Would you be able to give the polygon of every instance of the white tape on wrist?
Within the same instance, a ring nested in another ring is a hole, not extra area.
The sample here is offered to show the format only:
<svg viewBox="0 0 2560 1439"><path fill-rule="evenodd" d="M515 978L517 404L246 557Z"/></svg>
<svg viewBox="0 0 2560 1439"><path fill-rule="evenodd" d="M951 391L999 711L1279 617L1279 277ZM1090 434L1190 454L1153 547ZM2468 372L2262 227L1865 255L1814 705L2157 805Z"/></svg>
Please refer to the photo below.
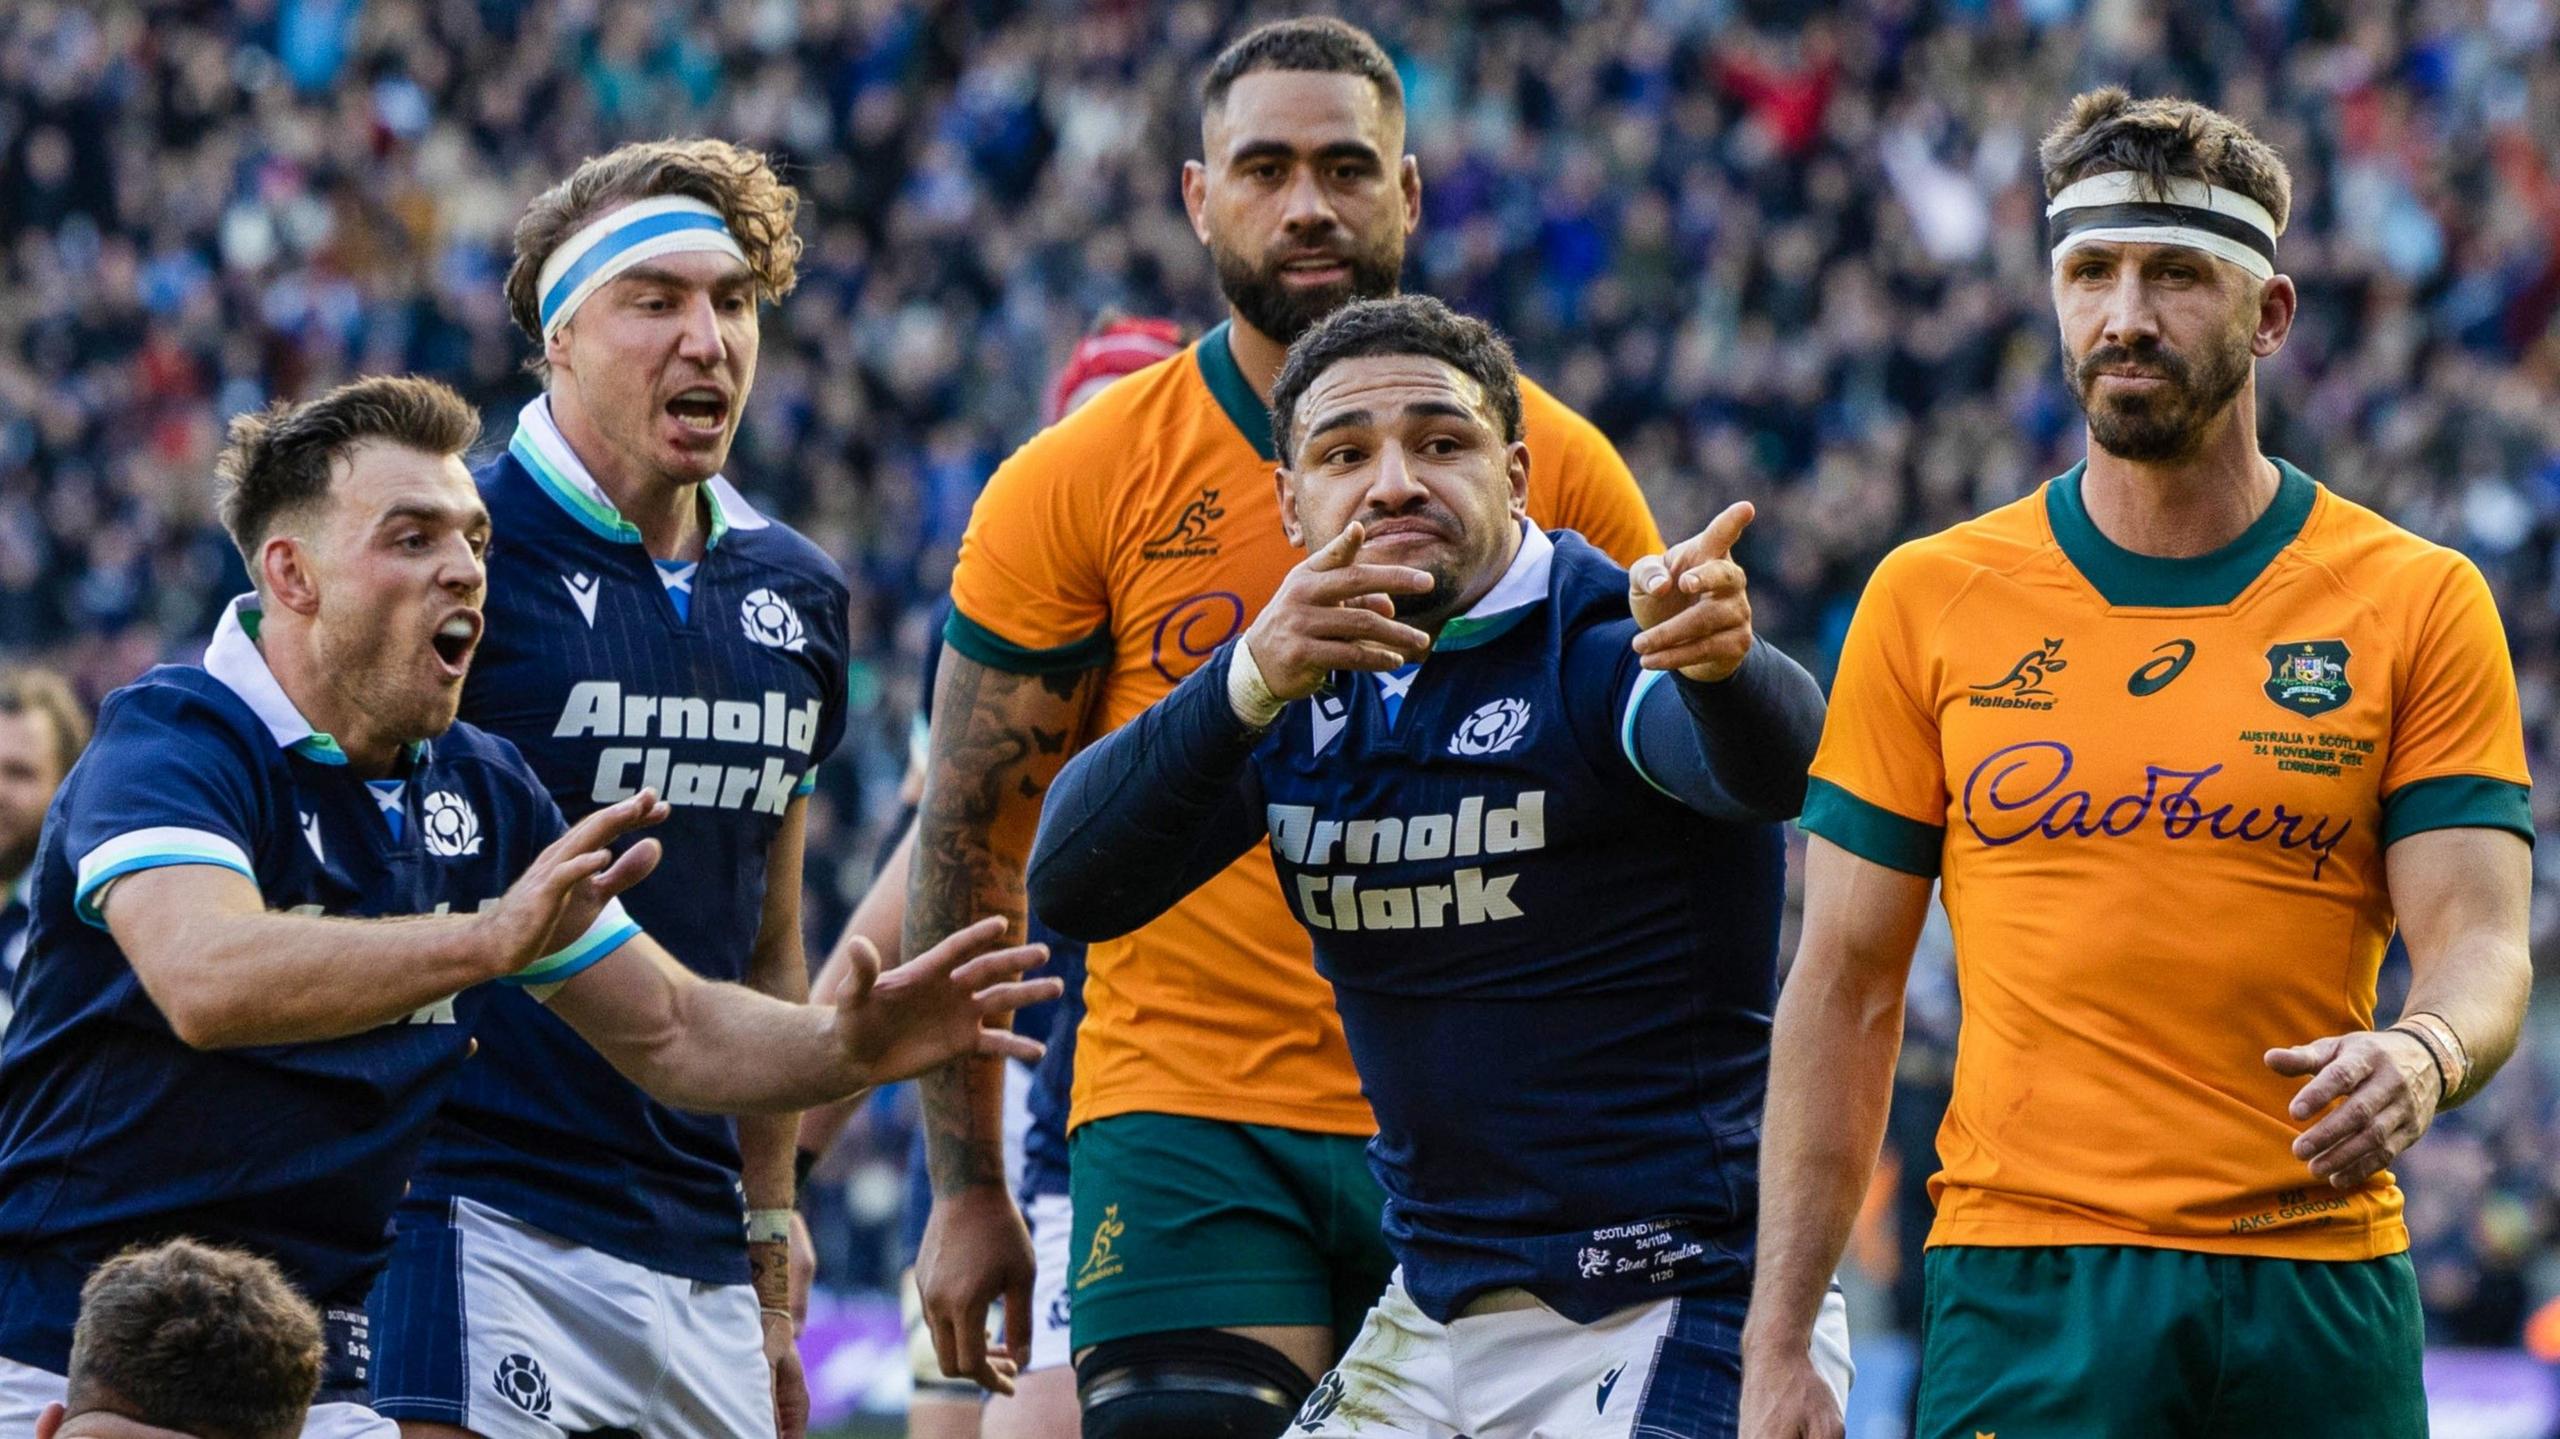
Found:
<svg viewBox="0 0 2560 1439"><path fill-rule="evenodd" d="M793 1210L785 1208L749 1210L746 1215L746 1238L748 1243L765 1243L786 1242L790 1239Z"/></svg>
<svg viewBox="0 0 2560 1439"><path fill-rule="evenodd" d="M1227 679L1228 696L1234 713L1247 727L1258 730L1268 728L1278 717L1287 703L1274 695L1264 680L1252 655L1249 642L1240 638L1234 648Z"/></svg>

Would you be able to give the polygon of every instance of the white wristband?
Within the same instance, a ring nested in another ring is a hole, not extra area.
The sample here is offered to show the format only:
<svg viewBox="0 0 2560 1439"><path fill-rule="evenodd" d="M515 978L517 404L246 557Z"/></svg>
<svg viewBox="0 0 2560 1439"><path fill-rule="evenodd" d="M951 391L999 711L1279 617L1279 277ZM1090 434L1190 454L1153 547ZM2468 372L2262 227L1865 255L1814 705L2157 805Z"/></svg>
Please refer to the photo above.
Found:
<svg viewBox="0 0 2560 1439"><path fill-rule="evenodd" d="M1261 675L1246 639L1239 639L1234 647L1227 679L1228 696L1234 713L1247 727L1257 730L1266 729L1276 721L1287 703L1274 695Z"/></svg>
<svg viewBox="0 0 2560 1439"><path fill-rule="evenodd" d="M745 1225L747 1243L788 1242L794 1210L784 1208L752 1209L747 1211Z"/></svg>

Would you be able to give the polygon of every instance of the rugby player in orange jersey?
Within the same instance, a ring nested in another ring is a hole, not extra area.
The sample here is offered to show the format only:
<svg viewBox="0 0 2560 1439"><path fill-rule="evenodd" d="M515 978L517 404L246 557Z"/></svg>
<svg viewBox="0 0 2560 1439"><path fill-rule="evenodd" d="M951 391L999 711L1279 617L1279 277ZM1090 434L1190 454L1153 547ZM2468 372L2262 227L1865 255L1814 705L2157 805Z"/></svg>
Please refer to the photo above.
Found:
<svg viewBox="0 0 2560 1439"><path fill-rule="evenodd" d="M1879 1153L1911 956L1936 877L1953 928L1964 1013L1952 1102L1940 1131L1916 1430L1919 1439L1994 1435L2425 1435L2420 1303L2390 1163L2511 1053L2527 1002L2531 821L2516 683L2491 593L2473 564L2332 493L2257 447L2255 364L2282 348L2296 313L2295 287L2274 265L2291 189L2281 158L2237 123L2199 105L2105 90L2080 96L2042 146L2055 302L2068 381L2088 417L2088 460L2020 502L1895 551L1872 578L1846 640L1802 824L1811 839L1803 941L1777 1011L1763 1154L1759 1267L1744 1345L1747 1439L1831 1439L1843 1423L1804 1346ZM2377 971L2396 924L2413 976L2399 1020L2375 1029Z"/></svg>
<svg viewBox="0 0 2560 1439"><path fill-rule="evenodd" d="M1156 701L1255 616L1295 560L1277 516L1267 396L1288 342L1350 299L1392 293L1421 205L1421 175L1404 148L1401 84L1373 39L1340 21L1300 20L1262 27L1227 49L1204 83L1203 158L1184 169L1185 202L1229 301L1229 318L1184 354L1120 382L1007 461L980 500L958 560L907 914L908 945L929 944L976 903L1021 913L1023 870L1044 790L1071 750ZM1381 1291L1389 1268L1361 1147L1373 1130L1329 996L1258 852L1140 931L1091 950L1074 1089L1072 1315L1087 1436L1278 1432ZM926 1118L936 1202L918 1265L924 1304L944 1370L1000 1388L1028 1333L1032 1255L1001 1167L997 1074L991 1066L950 1069L926 1083ZM1662 542L1623 463L1596 430L1542 391L1523 384L1533 519L1577 530L1624 563L1659 550ZM1007 1299L1006 1341L991 1352L983 1326L994 1299Z"/></svg>

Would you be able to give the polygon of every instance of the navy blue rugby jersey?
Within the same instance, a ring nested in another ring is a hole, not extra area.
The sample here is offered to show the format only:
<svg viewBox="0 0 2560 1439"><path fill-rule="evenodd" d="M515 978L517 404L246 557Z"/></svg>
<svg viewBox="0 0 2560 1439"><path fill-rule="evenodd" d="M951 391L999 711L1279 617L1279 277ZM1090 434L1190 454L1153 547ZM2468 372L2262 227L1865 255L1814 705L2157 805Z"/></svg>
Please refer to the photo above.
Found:
<svg viewBox="0 0 2560 1439"><path fill-rule="evenodd" d="M568 447L539 397L525 408L509 448L476 476L493 518L486 633L465 686L463 717L516 743L571 821L647 786L672 805L672 817L649 832L665 847L659 869L624 897L632 915L678 959L713 981L742 980L760 927L769 850L792 801L812 789L815 765L840 742L847 711L847 589L838 567L810 541L755 512L724 479L706 485L711 534L680 594ZM482 1052L453 1092L431 1142L411 1201L424 1207L467 1196L570 1241L669 1274L717 1284L747 1281L737 1143L730 1118L677 1110L650 1099L538 1003L503 995L484 1024Z"/></svg>
<svg viewBox="0 0 2560 1439"><path fill-rule="evenodd" d="M1417 1304L1444 1320L1482 1290L1518 1284L1579 1322L1671 1293L1746 1290L1785 861L1779 826L1709 821L1653 788L1622 748L1624 721L1640 681L1623 569L1568 532L1547 546L1532 529L1504 583L1444 632L1389 720L1387 684L1346 684L1338 697L1293 706L1253 754L1279 880L1334 990L1379 1131L1370 1154L1389 1199L1384 1226Z"/></svg>
<svg viewBox="0 0 2560 1439"><path fill-rule="evenodd" d="M549 796L512 746L463 723L407 752L395 791L381 795L348 772L343 752L295 711L256 650L253 596L226 614L201 667L162 666L106 699L93 740L50 808L33 885L30 938L17 989L19 1010L0 1050L0 1355L58 1374L66 1370L81 1281L123 1246L188 1234L267 1254L315 1302L357 1308L387 1254L389 1223L430 1122L500 986L481 985L372 1031L322 1042L199 1052L178 1039L104 926L99 904L112 881L147 867L209 863L248 875L272 909L363 918L470 910L494 901L565 825ZM639 931L615 903L577 943L513 977L555 983L602 958ZM367 952L352 940L345 962L360 969Z"/></svg>

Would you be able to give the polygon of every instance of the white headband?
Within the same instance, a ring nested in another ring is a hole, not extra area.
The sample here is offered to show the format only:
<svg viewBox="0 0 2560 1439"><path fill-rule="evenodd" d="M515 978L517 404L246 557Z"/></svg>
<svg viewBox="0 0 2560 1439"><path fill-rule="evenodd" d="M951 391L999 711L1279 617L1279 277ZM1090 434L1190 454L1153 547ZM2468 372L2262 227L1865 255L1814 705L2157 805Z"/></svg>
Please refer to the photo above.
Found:
<svg viewBox="0 0 2560 1439"><path fill-rule="evenodd" d="M2082 244L2104 241L2179 245L2200 250L2235 265L2262 280L2273 277L2278 227L2265 207L2248 196L2194 179L2176 176L2156 191L2148 179L2134 171L2111 171L2079 180L2054 196L2046 211L2049 242L2054 263Z"/></svg>
<svg viewBox="0 0 2560 1439"><path fill-rule="evenodd" d="M674 253L698 251L722 253L746 263L746 257L716 208L688 196L662 194L615 209L587 224L554 250L541 267L537 281L543 338L549 340L594 291L643 260Z"/></svg>

